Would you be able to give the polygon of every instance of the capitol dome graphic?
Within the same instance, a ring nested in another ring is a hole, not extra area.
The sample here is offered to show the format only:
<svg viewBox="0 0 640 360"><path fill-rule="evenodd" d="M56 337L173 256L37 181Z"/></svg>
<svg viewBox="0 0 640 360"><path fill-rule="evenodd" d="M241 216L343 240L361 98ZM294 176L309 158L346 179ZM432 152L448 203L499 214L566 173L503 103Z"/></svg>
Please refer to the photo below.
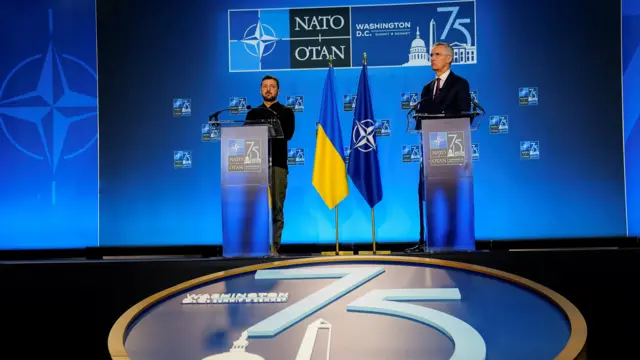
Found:
<svg viewBox="0 0 640 360"><path fill-rule="evenodd" d="M429 25L429 43L427 48L426 41L422 39L420 35L420 28L417 26L416 34L416 38L412 41L408 57L408 62L403 64L403 66L423 66L430 65L430 51L438 40L437 39L436 21L432 18ZM465 36L466 38L464 42L459 42L457 41L450 43L453 53L452 64L476 64L476 46L472 44L472 39L470 34L465 31Z"/></svg>
<svg viewBox="0 0 640 360"><path fill-rule="evenodd" d="M247 337L248 339L248 332L244 331L241 336L238 340L234 341L233 345L229 352L224 353L215 355L209 356L201 360L265 360L264 358L258 355L245 352L248 345Z"/></svg>
<svg viewBox="0 0 640 360"><path fill-rule="evenodd" d="M409 61L402 65L407 66L419 66L430 65L429 53L424 40L420 36L420 30L417 26L416 37L412 42L409 55Z"/></svg>

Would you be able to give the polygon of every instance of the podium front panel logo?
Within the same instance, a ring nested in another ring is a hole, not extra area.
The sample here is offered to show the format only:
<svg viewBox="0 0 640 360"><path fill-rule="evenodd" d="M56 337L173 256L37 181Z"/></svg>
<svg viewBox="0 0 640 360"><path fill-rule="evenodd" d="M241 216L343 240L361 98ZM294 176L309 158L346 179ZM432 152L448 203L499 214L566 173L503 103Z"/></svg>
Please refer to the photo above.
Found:
<svg viewBox="0 0 640 360"><path fill-rule="evenodd" d="M519 104L522 106L531 106L538 105L538 87L523 87L519 89Z"/></svg>
<svg viewBox="0 0 640 360"><path fill-rule="evenodd" d="M248 102L246 97L230 97L229 102L229 110L230 114L243 114L247 113L247 106Z"/></svg>
<svg viewBox="0 0 640 360"><path fill-rule="evenodd" d="M173 114L175 117L190 116L191 116L191 99L185 98L175 98L177 99L173 99Z"/></svg>
<svg viewBox="0 0 640 360"><path fill-rule="evenodd" d="M421 149L420 145L402 145L402 163L418 163L422 161L422 156Z"/></svg>
<svg viewBox="0 0 640 360"><path fill-rule="evenodd" d="M305 156L304 149L302 148L289 148L288 150L287 161L288 165L294 165L292 166L300 165L304 165L305 160Z"/></svg>
<svg viewBox="0 0 640 360"><path fill-rule="evenodd" d="M496 116L490 116L489 121L490 134L504 134L508 133L509 125L508 116L504 115L500 115Z"/></svg>
<svg viewBox="0 0 640 360"><path fill-rule="evenodd" d="M376 120L376 136L380 136L387 137L391 135L390 122L390 120Z"/></svg>
<svg viewBox="0 0 640 360"><path fill-rule="evenodd" d="M297 95L293 96L287 96L286 99L286 106L290 109L295 112L303 112L304 110L304 97L300 95Z"/></svg>
<svg viewBox="0 0 640 360"><path fill-rule="evenodd" d="M401 93L401 109L404 110L408 110L415 105L419 101L417 92L405 92Z"/></svg>
<svg viewBox="0 0 640 360"><path fill-rule="evenodd" d="M473 143L471 144L472 148L472 160L475 161L480 159L480 147L478 143Z"/></svg>
<svg viewBox="0 0 640 360"><path fill-rule="evenodd" d="M174 151L174 169L191 168L192 166L192 156L191 151L187 150L178 150Z"/></svg>
<svg viewBox="0 0 640 360"><path fill-rule="evenodd" d="M343 110L346 112L350 112L355 111L356 101L357 95L355 94L346 94L344 95L343 96Z"/></svg>
<svg viewBox="0 0 640 360"><path fill-rule="evenodd" d="M460 165L464 164L466 151L464 143L464 132L460 131L450 131L448 132L429 132L429 141L430 161L431 165L437 166L444 165Z"/></svg>
<svg viewBox="0 0 640 360"><path fill-rule="evenodd" d="M520 158L523 160L536 160L540 158L539 141L520 141Z"/></svg>
<svg viewBox="0 0 640 360"><path fill-rule="evenodd" d="M461 0L430 3L372 5L355 6L276 9L233 9L228 11L229 72L287 70L296 70L326 68L331 56L335 68L359 68L362 64L362 53L369 53L368 65L374 67L429 66L431 48L436 41L443 41L452 45L454 53L453 64L477 64L476 10L475 1Z"/></svg>
<svg viewBox="0 0 640 360"><path fill-rule="evenodd" d="M262 159L261 152L262 148L260 139L230 139L227 144L228 158L228 172L257 172L261 171L262 165L261 167Z"/></svg>

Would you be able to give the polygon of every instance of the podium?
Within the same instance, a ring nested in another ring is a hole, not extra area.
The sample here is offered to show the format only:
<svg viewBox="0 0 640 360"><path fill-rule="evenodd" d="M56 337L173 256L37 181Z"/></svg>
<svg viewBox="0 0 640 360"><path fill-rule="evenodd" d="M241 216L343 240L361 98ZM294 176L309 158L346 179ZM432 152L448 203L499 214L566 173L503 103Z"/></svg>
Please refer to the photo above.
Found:
<svg viewBox="0 0 640 360"><path fill-rule="evenodd" d="M477 113L464 113L456 115L447 115L413 114L413 121L409 121L407 132L421 134L422 156L421 175L424 180L422 188L426 211L426 251L468 251L475 250L473 170L472 164L471 125ZM422 130L416 130L417 121L422 124Z"/></svg>
<svg viewBox="0 0 640 360"><path fill-rule="evenodd" d="M270 190L270 154L269 139L285 137L278 118L255 120L233 120L211 121L211 126L220 126L221 187L222 233L223 257L253 257L269 255L272 238L271 203Z"/></svg>

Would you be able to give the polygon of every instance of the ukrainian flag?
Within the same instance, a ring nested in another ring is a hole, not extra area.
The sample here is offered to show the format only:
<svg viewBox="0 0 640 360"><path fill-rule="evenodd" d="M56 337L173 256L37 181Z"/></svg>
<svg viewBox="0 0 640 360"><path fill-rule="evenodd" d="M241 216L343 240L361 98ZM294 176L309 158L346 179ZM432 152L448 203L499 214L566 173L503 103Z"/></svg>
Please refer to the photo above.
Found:
<svg viewBox="0 0 640 360"><path fill-rule="evenodd" d="M334 69L330 65L327 75L324 86L316 143L314 165L312 181L313 185L329 209L332 209L340 203L349 193L346 167L344 159L343 145L334 85Z"/></svg>

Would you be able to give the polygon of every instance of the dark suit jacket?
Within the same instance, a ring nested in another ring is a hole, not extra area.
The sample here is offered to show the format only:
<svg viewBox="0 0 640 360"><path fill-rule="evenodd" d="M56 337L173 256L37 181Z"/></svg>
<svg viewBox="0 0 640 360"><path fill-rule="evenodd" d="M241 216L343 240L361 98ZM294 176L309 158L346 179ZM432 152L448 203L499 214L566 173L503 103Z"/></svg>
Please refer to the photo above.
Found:
<svg viewBox="0 0 640 360"><path fill-rule="evenodd" d="M468 81L451 71L446 80L440 89L437 101L433 99L433 94L436 83L435 79L424 86L421 94L420 99L425 99L419 106L416 112L427 114L437 114L454 115L470 111L471 104L470 89ZM421 130L422 126L421 122L416 122L416 129Z"/></svg>
<svg viewBox="0 0 640 360"><path fill-rule="evenodd" d="M275 111L278 116L284 134L284 138L275 138L269 139L269 143L271 151L272 166L288 169L288 164L287 160L288 152L288 141L292 139L295 129L295 116L293 110L292 110L279 102L275 102L270 107L271 110ZM266 108L265 104L263 103L257 107L247 112L245 120L256 120L272 116L269 114L258 108Z"/></svg>

